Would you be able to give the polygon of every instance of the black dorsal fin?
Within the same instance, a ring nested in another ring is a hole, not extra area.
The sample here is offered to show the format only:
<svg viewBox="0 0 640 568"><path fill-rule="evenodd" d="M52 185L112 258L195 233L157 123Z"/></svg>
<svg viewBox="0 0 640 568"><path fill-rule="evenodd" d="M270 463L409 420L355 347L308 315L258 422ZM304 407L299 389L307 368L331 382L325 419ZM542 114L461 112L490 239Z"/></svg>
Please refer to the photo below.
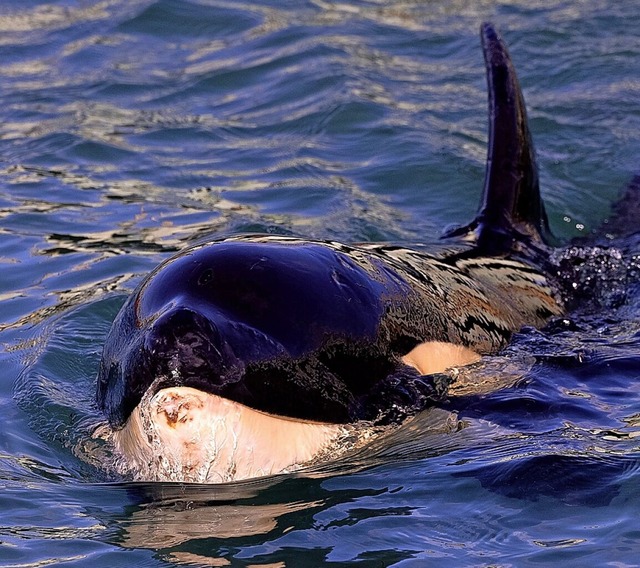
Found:
<svg viewBox="0 0 640 568"><path fill-rule="evenodd" d="M486 68L489 97L489 138L487 162L481 209L478 218L481 240L485 231L502 233L514 230L530 237L543 239L548 230L547 218L541 198L534 149L529 129L524 98L508 51L501 37L490 23L484 23L481 27L481 36Z"/></svg>
<svg viewBox="0 0 640 568"><path fill-rule="evenodd" d="M481 37L487 76L489 111L489 139L484 188L479 213L471 224L444 236L452 236L473 232L480 251L490 254L504 254L511 251L515 241L527 240L536 244L547 242L550 236L546 214L540 195L537 169L534 150L528 126L525 103L515 70L505 44L492 24L484 23L481 27Z"/></svg>

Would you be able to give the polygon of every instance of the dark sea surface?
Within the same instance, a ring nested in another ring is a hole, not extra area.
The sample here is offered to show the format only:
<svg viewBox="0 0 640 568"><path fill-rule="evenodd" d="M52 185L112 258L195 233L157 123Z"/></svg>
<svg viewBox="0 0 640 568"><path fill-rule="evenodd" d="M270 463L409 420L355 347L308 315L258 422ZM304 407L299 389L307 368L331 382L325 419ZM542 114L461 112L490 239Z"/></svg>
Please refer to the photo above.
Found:
<svg viewBox="0 0 640 568"><path fill-rule="evenodd" d="M595 286L603 309L576 314L544 331L526 330L491 365L523 377L509 388L454 400L426 412L345 459L299 474L214 486L131 483L117 478L105 465L104 446L94 433L102 421L94 406L95 378L103 340L119 307L143 275L171 253L204 236L260 231L340 240L435 243L446 225L468 222L475 214L483 181L487 134L486 86L478 30L483 19L494 21L507 41L524 89L541 172L541 184L553 230L564 242L597 229L640 166L640 4L615 0L494 2L477 0L261 2L151 0L3 0L0 10L0 566L345 566L639 566L640 560L640 294L637 271L622 279L605 272ZM627 256L640 253L638 238L625 243Z"/></svg>

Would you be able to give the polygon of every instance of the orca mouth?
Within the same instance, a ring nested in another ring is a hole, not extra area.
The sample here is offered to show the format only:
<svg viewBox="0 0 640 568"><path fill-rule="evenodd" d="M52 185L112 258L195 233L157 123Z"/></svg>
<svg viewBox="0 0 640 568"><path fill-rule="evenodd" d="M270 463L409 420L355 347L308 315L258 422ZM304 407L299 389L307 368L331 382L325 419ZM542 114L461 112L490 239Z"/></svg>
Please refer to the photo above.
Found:
<svg viewBox="0 0 640 568"><path fill-rule="evenodd" d="M113 363L106 373L102 367L99 386L104 394L98 399L113 428L121 429L144 396L153 396L164 388L188 387L244 405L257 411L289 419L306 420L336 424L347 424L362 420L377 424L396 422L441 396L440 388L419 376L439 372L448 366L468 363L477 357L476 353L443 343L432 342L415 349L397 361L384 352L376 353L370 344L363 347L331 346L305 359L293 359L280 344L259 331L239 322L198 312L183 305L166 310L139 332L137 342L130 347L123 367Z"/></svg>
<svg viewBox="0 0 640 568"><path fill-rule="evenodd" d="M188 387L244 405L257 411L285 418L340 424L353 423L362 420L377 424L397 422L441 397L444 387L420 376L440 372L446 367L476 361L477 353L444 343L430 342L417 347L397 361L385 351L376 352L375 345L326 344L325 348L296 360L274 339L246 324L227 318L218 311L203 312L181 305L165 308L154 320L138 321L132 343L122 350L105 352L99 378L98 403L105 412L112 428L121 430L144 396L153 396L165 388Z"/></svg>

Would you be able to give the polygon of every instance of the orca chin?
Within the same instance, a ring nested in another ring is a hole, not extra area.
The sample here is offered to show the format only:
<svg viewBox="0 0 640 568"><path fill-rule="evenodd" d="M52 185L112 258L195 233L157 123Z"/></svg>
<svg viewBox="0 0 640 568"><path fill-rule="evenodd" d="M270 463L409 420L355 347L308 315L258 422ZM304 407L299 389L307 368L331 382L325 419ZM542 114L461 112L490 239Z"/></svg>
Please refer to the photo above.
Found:
<svg viewBox="0 0 640 568"><path fill-rule="evenodd" d="M334 458L348 446L345 442L353 430L350 426L295 420L266 414L227 399L189 387L171 387L158 390L155 394L148 393L142 402L134 410L123 428L114 432L113 437L117 451L125 459L118 465L121 473L144 481L220 483L296 471L325 455Z"/></svg>

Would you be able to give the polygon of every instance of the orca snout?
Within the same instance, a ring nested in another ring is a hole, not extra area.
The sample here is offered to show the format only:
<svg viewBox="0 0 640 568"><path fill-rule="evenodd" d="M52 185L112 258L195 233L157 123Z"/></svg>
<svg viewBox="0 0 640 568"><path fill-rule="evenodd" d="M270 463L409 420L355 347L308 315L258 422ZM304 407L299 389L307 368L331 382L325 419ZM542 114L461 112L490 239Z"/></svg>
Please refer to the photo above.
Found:
<svg viewBox="0 0 640 568"><path fill-rule="evenodd" d="M166 310L155 319L149 329L149 339L159 347L173 343L177 345L184 344L194 344L206 339L210 343L220 343L220 335L217 325L211 319L188 307L178 306Z"/></svg>
<svg viewBox="0 0 640 568"><path fill-rule="evenodd" d="M236 357L220 332L218 324L211 318L188 307L178 306L167 310L152 323L146 335L143 348L156 378L163 377L184 383L193 378L201 380L206 376L210 382L213 377L226 375L236 361Z"/></svg>

